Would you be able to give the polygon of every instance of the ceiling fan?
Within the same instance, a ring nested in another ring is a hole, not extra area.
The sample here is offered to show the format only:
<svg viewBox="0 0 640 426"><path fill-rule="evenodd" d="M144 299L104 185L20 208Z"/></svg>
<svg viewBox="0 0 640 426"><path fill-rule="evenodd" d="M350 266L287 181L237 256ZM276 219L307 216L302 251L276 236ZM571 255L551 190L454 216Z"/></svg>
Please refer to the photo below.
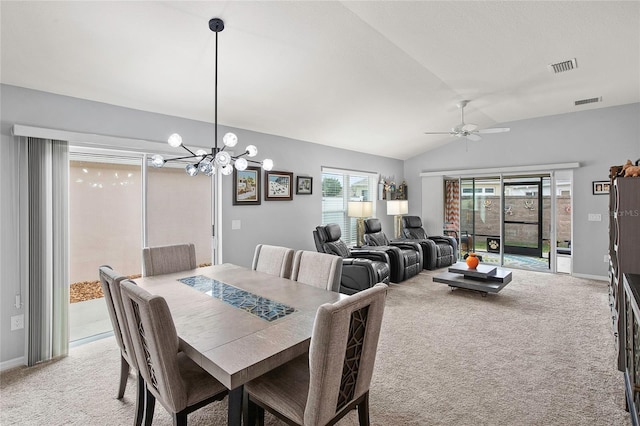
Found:
<svg viewBox="0 0 640 426"><path fill-rule="evenodd" d="M478 130L478 126L474 124L468 124L464 122L464 107L471 101L467 100L462 100L456 105L461 111L461 123L454 127L450 131L442 132L423 132L426 134L447 134L461 138L462 137L472 141L477 141L483 139L477 134L500 133L510 131L510 128L490 128Z"/></svg>

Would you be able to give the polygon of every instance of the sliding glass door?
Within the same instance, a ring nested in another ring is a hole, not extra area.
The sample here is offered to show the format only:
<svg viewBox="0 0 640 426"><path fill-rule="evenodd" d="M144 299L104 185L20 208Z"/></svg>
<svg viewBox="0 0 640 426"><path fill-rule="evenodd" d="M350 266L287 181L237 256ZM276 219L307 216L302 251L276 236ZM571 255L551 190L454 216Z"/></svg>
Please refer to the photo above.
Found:
<svg viewBox="0 0 640 426"><path fill-rule="evenodd" d="M212 252L212 220L211 216L212 196L212 179L204 175L192 177L185 173L184 164L177 167L166 165L162 168L148 167L147 172L146 220L147 236L147 246L154 246L189 243L194 243L196 250L197 265L210 265Z"/></svg>
<svg viewBox="0 0 640 426"><path fill-rule="evenodd" d="M500 191L500 179L492 176L487 178L477 178L461 179L460 184L461 191L460 202L460 239L461 255L471 251L481 252L494 251L488 244L500 237L500 208L501 204Z"/></svg>
<svg viewBox="0 0 640 426"><path fill-rule="evenodd" d="M538 178L510 178L504 180L504 198L505 202L504 217L504 253L517 254L542 258L543 224L543 208L542 177Z"/></svg>
<svg viewBox="0 0 640 426"><path fill-rule="evenodd" d="M140 251L142 236L142 189L141 156L128 157L82 153L71 151L69 165L69 263L70 297L69 322L70 342L112 331L111 325L98 278L98 267L107 264L121 274L133 277L140 276L142 269Z"/></svg>
<svg viewBox="0 0 640 426"><path fill-rule="evenodd" d="M550 174L539 175L472 177L463 177L456 180L449 178L445 180L446 207L446 231L459 238L460 255L463 259L468 252L474 251L483 257L483 262L506 266L544 271L550 270L554 256L550 251L552 238L561 237L557 244L569 244L571 219L570 208L570 194L565 190L571 183L562 180L556 190L556 198L552 199ZM552 235L552 223L555 219L558 223L557 235ZM552 204L556 204L556 212L552 212ZM562 253L571 252L564 247Z"/></svg>

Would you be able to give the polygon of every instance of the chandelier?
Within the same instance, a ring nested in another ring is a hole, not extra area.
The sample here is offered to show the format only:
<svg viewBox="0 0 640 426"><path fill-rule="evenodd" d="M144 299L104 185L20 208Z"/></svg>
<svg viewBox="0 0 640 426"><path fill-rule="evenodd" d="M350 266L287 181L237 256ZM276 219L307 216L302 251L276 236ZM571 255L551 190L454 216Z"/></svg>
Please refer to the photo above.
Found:
<svg viewBox="0 0 640 426"><path fill-rule="evenodd" d="M210 176L214 175L218 167L223 175L231 175L235 167L238 171L246 170L250 163L261 166L265 170L270 171L273 167L273 162L270 158L259 161L251 159L259 153L255 145L248 145L243 153L236 155L232 155L224 149L229 148L234 148L238 141L237 135L230 132L225 134L222 139L223 145L221 149L218 144L217 103L218 69L218 33L224 29L224 22L218 18L214 18L209 21L209 29L215 33L215 86L214 97L215 101L214 108L214 146L210 152L200 148L195 152L183 145L181 136L175 132L168 139L168 144L174 148L182 147L190 154L185 156L165 159L162 155L156 154L151 157L151 165L158 168L170 161L188 161L185 171L190 176L195 176L200 173Z"/></svg>

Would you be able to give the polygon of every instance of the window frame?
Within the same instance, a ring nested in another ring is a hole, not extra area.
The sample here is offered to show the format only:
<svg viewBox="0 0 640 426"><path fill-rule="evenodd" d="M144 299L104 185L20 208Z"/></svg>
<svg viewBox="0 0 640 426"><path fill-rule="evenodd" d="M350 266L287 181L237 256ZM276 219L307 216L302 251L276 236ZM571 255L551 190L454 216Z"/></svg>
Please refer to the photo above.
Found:
<svg viewBox="0 0 640 426"><path fill-rule="evenodd" d="M347 217L348 201L371 201L373 205L372 217L376 216L376 201L378 197L378 182L380 178L380 174L371 172L345 169L340 169L322 166L320 183L322 192L321 215L322 224L337 223L340 225L342 233L342 239L348 246L352 246L356 245L356 218ZM342 204L338 209L324 210L330 204L328 198L339 198L337 197L325 197L324 192L324 182L327 175L331 175L340 176L342 187L341 203L337 203L332 205ZM364 178L368 179L367 195L357 194L351 195L352 192L353 178ZM326 215L339 213L342 217L337 222L334 220L326 220Z"/></svg>

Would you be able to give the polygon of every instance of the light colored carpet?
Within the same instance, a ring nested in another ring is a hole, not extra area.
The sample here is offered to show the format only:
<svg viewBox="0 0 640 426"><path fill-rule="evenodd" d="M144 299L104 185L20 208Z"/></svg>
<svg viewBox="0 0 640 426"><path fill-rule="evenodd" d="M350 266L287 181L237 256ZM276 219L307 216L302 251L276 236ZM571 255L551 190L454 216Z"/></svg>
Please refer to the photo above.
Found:
<svg viewBox="0 0 640 426"><path fill-rule="evenodd" d="M478 293L450 289L445 285L431 282L432 272L425 272L404 283L390 286L370 398L372 425L625 425L631 423L624 409L623 376L616 368L606 283L543 273L514 270L513 281L498 294L481 297ZM18 368L1 375L0 424L5 425L131 425L133 417L135 384L131 376L124 400L115 400L119 368L118 351L113 337L71 349L70 357L31 368ZM226 399L189 415L191 425L226 425ZM170 415L158 404L154 420L155 425L171 425ZM357 425L355 411L341 421L340 425ZM269 415L267 425L281 424Z"/></svg>

